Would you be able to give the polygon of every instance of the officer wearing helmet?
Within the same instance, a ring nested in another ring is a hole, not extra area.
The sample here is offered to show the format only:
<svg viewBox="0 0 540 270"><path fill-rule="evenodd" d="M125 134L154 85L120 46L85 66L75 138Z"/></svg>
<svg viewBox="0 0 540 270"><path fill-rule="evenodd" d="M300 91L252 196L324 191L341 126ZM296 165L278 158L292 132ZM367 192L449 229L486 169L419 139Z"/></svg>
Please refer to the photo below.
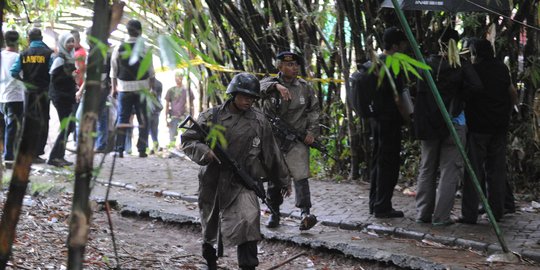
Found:
<svg viewBox="0 0 540 270"><path fill-rule="evenodd" d="M202 166L199 175L199 202L203 239L203 256L206 260L209 269L217 269L217 256L215 246L220 236L225 246L237 246L239 269L254 269L258 265L257 252L257 241L261 240L260 227L260 211L259 202L255 193L243 186L238 178L229 167L222 165L210 147L204 143L206 138L194 130L188 130L181 135L182 146L186 155L195 162ZM200 114L197 121L202 128L208 130L217 125L225 128L223 132L227 145L223 145L228 154L255 179L260 179L264 178L272 180L274 185L286 190L290 186L289 173L279 149L274 139L270 125L262 113L251 105L260 97L260 87L258 79L254 75L247 73L240 73L233 78L228 87L226 92L231 97L223 104L207 110Z"/></svg>
<svg viewBox="0 0 540 270"><path fill-rule="evenodd" d="M277 77L266 77L261 82L261 94L263 101L263 109L265 113L274 117L278 117L296 130L307 134L302 142L288 143L286 138L277 138L289 169L294 180L295 198L295 206L301 209L301 219L299 230L310 230L317 222L316 216L310 213L311 204L308 178L310 177L309 164L309 146L319 134L319 120L320 110L318 100L313 89L305 80L298 78L300 67L303 63L302 58L298 55L292 52L285 51L278 54L276 64L279 71ZM279 213L279 207L283 202L283 193L279 186L273 186L271 181L268 186L268 203ZM280 217L272 214L266 226L272 228L279 226Z"/></svg>

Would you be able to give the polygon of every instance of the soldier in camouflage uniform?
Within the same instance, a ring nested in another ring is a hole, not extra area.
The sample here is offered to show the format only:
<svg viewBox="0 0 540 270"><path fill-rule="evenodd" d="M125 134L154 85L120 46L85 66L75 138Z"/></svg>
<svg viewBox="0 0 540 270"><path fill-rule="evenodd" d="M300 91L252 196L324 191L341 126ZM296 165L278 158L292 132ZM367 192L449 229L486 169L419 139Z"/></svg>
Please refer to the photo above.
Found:
<svg viewBox="0 0 540 270"><path fill-rule="evenodd" d="M257 241L261 240L260 227L260 208L256 194L242 185L232 169L224 165L205 142L205 137L194 130L189 129L180 136L185 154L195 162L202 166L199 175L199 202L203 239L203 256L207 261L209 269L217 269L217 255L214 246L217 242L220 234L225 246L237 246L239 268L244 269L254 269L258 265L257 252ZM259 96L260 87L258 79L254 75L247 73L240 73L234 77L227 89L227 93L231 95L230 99L224 104L201 113L197 122L204 129L208 129L213 124L218 124L225 127L224 135L227 142L226 152L233 159L254 179L268 178L272 181L274 186L281 190L288 196L290 188L290 179L287 167L273 136L270 124L260 110L251 106Z"/></svg>
<svg viewBox="0 0 540 270"><path fill-rule="evenodd" d="M298 131L307 132L303 142L292 142L275 134L294 181L295 195L295 206L301 209L302 221L300 225L300 230L310 230L317 222L316 216L310 214L311 202L308 178L310 177L309 164L309 145L313 143L319 134L319 118L320 110L318 100L312 87L303 79L297 78L302 60L297 54L290 52L282 52L277 55L276 65L279 71L277 77L266 77L261 82L261 92L263 100L262 104L264 112L268 115L279 118L287 124ZM279 206L283 203L283 197L279 188L269 183L268 188L269 202L273 209L279 210ZM266 227L273 228L279 226L280 217L272 214Z"/></svg>

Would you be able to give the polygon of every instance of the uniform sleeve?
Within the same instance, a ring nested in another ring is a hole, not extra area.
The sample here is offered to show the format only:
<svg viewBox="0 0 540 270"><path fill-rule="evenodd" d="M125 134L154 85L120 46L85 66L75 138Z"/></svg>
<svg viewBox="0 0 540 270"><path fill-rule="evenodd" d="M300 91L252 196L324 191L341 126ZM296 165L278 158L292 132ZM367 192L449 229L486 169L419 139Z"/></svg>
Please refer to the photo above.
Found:
<svg viewBox="0 0 540 270"><path fill-rule="evenodd" d="M310 99L309 106L306 110L307 116L307 131L315 137L318 137L320 133L319 122L320 112L320 108L318 99L312 87L308 85L308 89L310 93L309 97Z"/></svg>
<svg viewBox="0 0 540 270"><path fill-rule="evenodd" d="M205 159L206 155L210 150L210 147L204 143L205 138L204 135L192 129L189 129L182 133L181 138L183 150L186 155L193 161L198 164L202 166L208 165L209 161ZM207 112L201 114L197 122L203 129L207 129L207 122L210 117L209 111L205 111Z"/></svg>
<svg viewBox="0 0 540 270"><path fill-rule="evenodd" d="M264 98L269 95L270 95L272 91L277 91L275 87L275 85L279 83L278 79L274 77L264 77L260 82L260 89L262 97Z"/></svg>
<svg viewBox="0 0 540 270"><path fill-rule="evenodd" d="M262 122L263 138L263 145L262 162L265 166L269 180L275 182L274 184L281 186L285 186L290 185L290 173L283 156L278 146L272 133L272 130L269 123L265 118Z"/></svg>
<svg viewBox="0 0 540 270"><path fill-rule="evenodd" d="M278 82L277 78L271 77L267 77L260 81L261 89L261 107L265 114L269 114L274 116L278 116L279 114L278 110L279 106L278 105L280 101L280 93L276 90L275 86Z"/></svg>

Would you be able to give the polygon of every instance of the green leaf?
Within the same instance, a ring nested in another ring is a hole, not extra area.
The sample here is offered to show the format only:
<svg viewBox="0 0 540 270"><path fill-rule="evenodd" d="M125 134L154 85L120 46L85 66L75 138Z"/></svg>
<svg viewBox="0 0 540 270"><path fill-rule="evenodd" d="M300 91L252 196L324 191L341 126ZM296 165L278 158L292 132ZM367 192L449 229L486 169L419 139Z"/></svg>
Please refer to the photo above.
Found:
<svg viewBox="0 0 540 270"><path fill-rule="evenodd" d="M158 38L158 45L159 43L161 61L163 65L168 67L171 69L175 69L178 61L179 61L178 52L180 48L179 47L170 37L171 36L163 35L159 35Z"/></svg>
<svg viewBox="0 0 540 270"><path fill-rule="evenodd" d="M210 123L207 125L211 128L210 129L206 138L204 139L210 143L210 148L214 149L215 148L217 143L219 142L220 146L224 149L226 149L228 144L226 139L224 135L224 133L226 129L224 126L217 124Z"/></svg>
<svg viewBox="0 0 540 270"><path fill-rule="evenodd" d="M397 58L393 58L391 62L391 65L392 71L395 76L399 75L400 69L400 62Z"/></svg>
<svg viewBox="0 0 540 270"><path fill-rule="evenodd" d="M386 73L386 69L382 68L379 71L378 79L377 84L377 88L379 88L382 84Z"/></svg>
<svg viewBox="0 0 540 270"><path fill-rule="evenodd" d="M96 47L101 53L104 59L106 59L109 46L98 39L97 38L90 35L88 35L87 38L89 39L90 43L95 45Z"/></svg>
<svg viewBox="0 0 540 270"><path fill-rule="evenodd" d="M423 79L421 75L420 75L416 69L407 62L403 62L404 67L406 71L413 73L417 78L422 79Z"/></svg>
<svg viewBox="0 0 540 270"><path fill-rule="evenodd" d="M393 57L400 60L400 61L409 63L411 65L424 70L431 70L431 68L430 66L415 59L405 54L401 53L396 53L392 56L395 56Z"/></svg>
<svg viewBox="0 0 540 270"><path fill-rule="evenodd" d="M137 72L137 80L140 80L149 69L152 64L152 49L150 48L146 53L141 63Z"/></svg>
<svg viewBox="0 0 540 270"><path fill-rule="evenodd" d="M60 123L60 130L67 130L69 126L70 123L73 122L75 123L79 121L78 120L75 116L70 116L63 118Z"/></svg>

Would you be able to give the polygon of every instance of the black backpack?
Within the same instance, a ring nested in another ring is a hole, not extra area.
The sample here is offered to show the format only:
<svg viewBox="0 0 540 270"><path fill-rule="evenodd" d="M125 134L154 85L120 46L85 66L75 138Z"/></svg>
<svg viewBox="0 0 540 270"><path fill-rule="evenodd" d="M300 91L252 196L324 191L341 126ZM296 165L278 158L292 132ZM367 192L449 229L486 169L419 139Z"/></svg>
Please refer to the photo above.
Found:
<svg viewBox="0 0 540 270"><path fill-rule="evenodd" d="M377 77L376 72L369 72L372 65L372 61L368 61L360 65L358 70L351 74L349 81L350 85L347 94L347 101L349 105L360 117L365 118L376 116L378 112L378 109L374 99L377 88Z"/></svg>

